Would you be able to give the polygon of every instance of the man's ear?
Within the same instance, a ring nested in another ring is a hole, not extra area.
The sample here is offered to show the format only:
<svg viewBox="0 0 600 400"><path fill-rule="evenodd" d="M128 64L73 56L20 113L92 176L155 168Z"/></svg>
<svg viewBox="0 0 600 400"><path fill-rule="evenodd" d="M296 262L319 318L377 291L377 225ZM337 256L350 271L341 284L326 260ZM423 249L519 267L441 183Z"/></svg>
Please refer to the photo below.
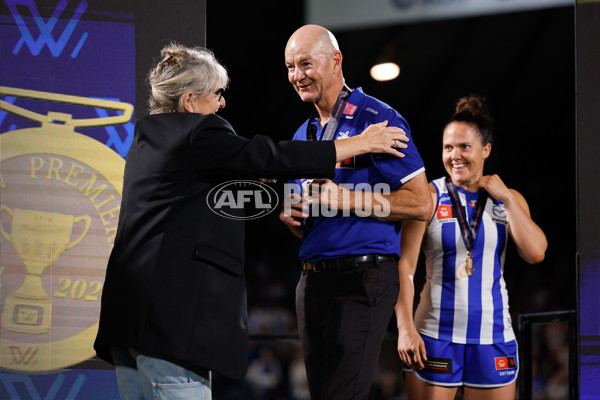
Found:
<svg viewBox="0 0 600 400"><path fill-rule="evenodd" d="M339 51L335 51L332 56L334 68L341 70L342 58L343 60L342 53Z"/></svg>

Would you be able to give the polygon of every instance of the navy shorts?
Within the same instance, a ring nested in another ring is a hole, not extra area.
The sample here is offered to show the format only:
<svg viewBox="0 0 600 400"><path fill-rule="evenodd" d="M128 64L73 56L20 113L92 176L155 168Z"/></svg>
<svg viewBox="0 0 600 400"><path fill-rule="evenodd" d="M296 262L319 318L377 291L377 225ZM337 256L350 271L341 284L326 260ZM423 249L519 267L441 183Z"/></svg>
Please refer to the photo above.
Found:
<svg viewBox="0 0 600 400"><path fill-rule="evenodd" d="M518 374L518 350L516 340L502 343L485 345L477 344L459 344L435 339L422 335L427 353L427 361L423 370L414 370L405 365L405 371L415 373L421 380L435 385L446 386L468 386L486 388L491 388L505 386L514 382Z"/></svg>

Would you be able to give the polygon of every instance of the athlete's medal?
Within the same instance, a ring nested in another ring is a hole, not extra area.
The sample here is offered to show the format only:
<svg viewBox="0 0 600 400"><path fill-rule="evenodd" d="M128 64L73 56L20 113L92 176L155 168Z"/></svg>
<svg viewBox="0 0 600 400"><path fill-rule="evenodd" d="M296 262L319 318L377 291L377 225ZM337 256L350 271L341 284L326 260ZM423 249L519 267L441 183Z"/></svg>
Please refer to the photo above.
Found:
<svg viewBox="0 0 600 400"><path fill-rule="evenodd" d="M472 253L469 249L469 251L467 251L467 259L458 267L456 271L456 275L458 279L464 279L470 277L472 274L474 269L473 266Z"/></svg>
<svg viewBox="0 0 600 400"><path fill-rule="evenodd" d="M467 259L465 262L465 270L468 276L471 276L473 272L473 266L472 253L469 249L469 251L467 251Z"/></svg>
<svg viewBox="0 0 600 400"><path fill-rule="evenodd" d="M467 215L466 210L462 207L456 187L452 182L447 180L446 183L447 189L453 204L457 210L458 216L458 222L461 229L461 233L467 250L467 258L460 266L457 271L457 277L462 279L473 275L474 267L472 256L472 252L475 240L475 236L483 216L483 212L488 195L484 190L480 192L475 212L473 217L469 222L467 219Z"/></svg>

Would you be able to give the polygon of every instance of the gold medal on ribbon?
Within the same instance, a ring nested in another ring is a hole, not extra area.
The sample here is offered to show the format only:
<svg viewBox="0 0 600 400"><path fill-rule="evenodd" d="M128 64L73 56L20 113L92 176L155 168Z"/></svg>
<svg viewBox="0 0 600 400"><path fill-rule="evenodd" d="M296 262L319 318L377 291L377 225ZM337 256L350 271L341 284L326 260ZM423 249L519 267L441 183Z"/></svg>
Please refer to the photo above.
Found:
<svg viewBox="0 0 600 400"><path fill-rule="evenodd" d="M456 209L460 230L467 252L467 258L456 271L457 277L461 279L472 276L474 269L474 265L472 257L472 250L474 247L476 234L482 220L485 207L488 197L487 192L481 191L478 196L476 208L472 220L468 219L466 210L460 200L457 188L451 181L446 181L446 186L454 208Z"/></svg>
<svg viewBox="0 0 600 400"><path fill-rule="evenodd" d="M466 262L465 260L456 270L456 278L459 279L465 279L469 277L469 276L466 271Z"/></svg>
<svg viewBox="0 0 600 400"><path fill-rule="evenodd" d="M473 273L474 268L473 266L472 253L471 251L467 251L467 256L468 256L464 264L465 264L465 270L468 276L471 276Z"/></svg>

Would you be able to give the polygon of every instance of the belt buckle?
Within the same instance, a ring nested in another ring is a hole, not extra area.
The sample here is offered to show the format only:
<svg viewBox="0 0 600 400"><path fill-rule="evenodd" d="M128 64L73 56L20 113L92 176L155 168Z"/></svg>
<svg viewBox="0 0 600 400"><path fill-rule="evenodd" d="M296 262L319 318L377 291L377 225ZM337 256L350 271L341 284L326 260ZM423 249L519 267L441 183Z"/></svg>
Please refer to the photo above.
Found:
<svg viewBox="0 0 600 400"><path fill-rule="evenodd" d="M309 272L321 272L321 270L317 267L318 262L304 262L303 265L303 270Z"/></svg>
<svg viewBox="0 0 600 400"><path fill-rule="evenodd" d="M318 264L320 262L316 261L318 262L313 262L312 265L313 266L312 271L315 272L321 272L321 269L319 269Z"/></svg>

